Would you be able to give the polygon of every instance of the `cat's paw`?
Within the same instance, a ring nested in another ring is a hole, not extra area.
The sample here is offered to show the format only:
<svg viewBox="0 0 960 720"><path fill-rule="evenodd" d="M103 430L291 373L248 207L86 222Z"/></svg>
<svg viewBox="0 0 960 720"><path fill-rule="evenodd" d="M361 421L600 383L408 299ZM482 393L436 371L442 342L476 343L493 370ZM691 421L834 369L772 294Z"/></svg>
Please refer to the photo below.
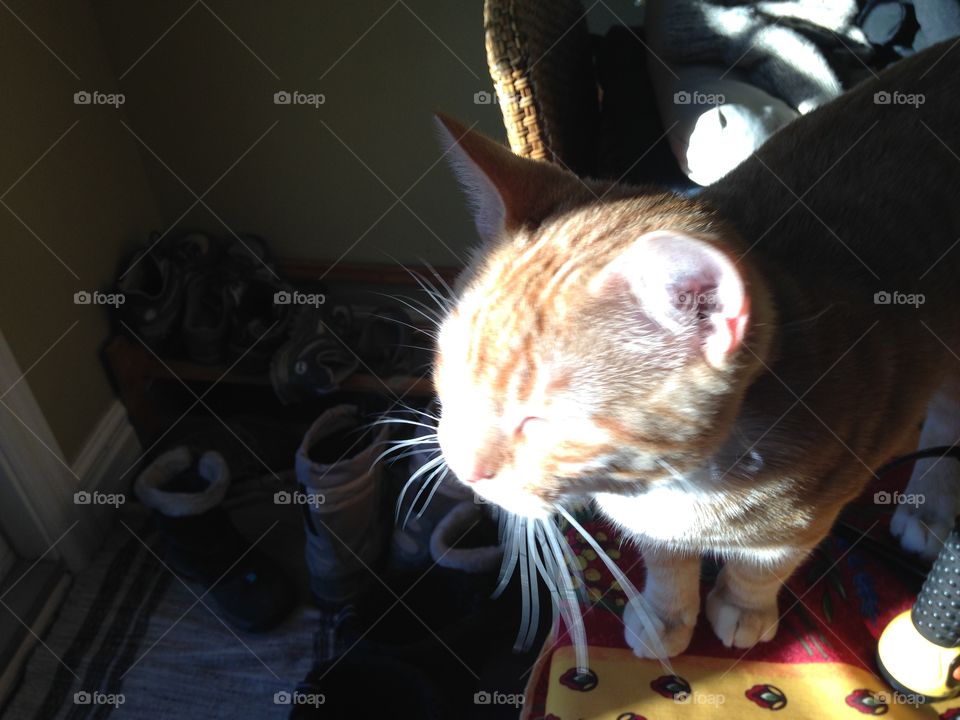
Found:
<svg viewBox="0 0 960 720"><path fill-rule="evenodd" d="M890 526L891 533L900 540L901 546L907 551L916 553L929 560L934 560L939 553L944 541L950 533L954 523L952 515L943 512L944 506L933 503L929 507L925 504L900 504L891 519Z"/></svg>
<svg viewBox="0 0 960 720"><path fill-rule="evenodd" d="M691 640L696 620L697 608L690 612L664 617L648 603L644 604L651 609L648 613L637 609L634 603L628 603L624 611L623 619L625 641L637 657L658 659L661 646L667 657L673 657L680 654L686 650ZM641 615L649 617L649 625L641 621Z"/></svg>
<svg viewBox="0 0 960 720"><path fill-rule="evenodd" d="M706 614L716 635L725 647L750 648L759 642L771 641L777 633L779 616L776 601L771 605L758 608L745 607L734 601L722 587L717 586L708 594L706 605Z"/></svg>

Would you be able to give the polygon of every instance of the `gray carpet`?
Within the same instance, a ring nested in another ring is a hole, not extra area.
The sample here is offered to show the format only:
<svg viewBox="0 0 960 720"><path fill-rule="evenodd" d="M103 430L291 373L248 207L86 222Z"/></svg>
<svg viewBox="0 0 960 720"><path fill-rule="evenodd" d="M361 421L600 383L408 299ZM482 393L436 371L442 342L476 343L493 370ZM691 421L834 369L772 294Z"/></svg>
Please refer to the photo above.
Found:
<svg viewBox="0 0 960 720"><path fill-rule="evenodd" d="M313 636L320 623L320 612L305 601L277 628L261 636L232 630L216 617L216 607L209 595L203 599L209 610L143 544L159 549L143 508L131 502L120 509L119 521L91 566L76 578L53 626L29 657L22 681L4 710L4 718L69 718L73 720L111 716L127 718L285 718L290 706L275 703L275 693L292 690L311 667ZM303 533L296 507L272 505L269 487L264 487L243 499L230 501L232 519L251 542L266 532L258 547L295 574L301 568ZM75 693L100 693L100 702L123 699L121 705L75 703ZM195 585L188 585L198 595L203 591Z"/></svg>

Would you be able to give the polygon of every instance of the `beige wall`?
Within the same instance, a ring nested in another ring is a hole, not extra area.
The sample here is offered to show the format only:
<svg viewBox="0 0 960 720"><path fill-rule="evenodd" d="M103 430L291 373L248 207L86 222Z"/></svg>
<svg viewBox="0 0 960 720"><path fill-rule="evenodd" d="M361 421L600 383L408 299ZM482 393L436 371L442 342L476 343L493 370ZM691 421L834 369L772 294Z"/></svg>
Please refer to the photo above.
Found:
<svg viewBox="0 0 960 720"><path fill-rule="evenodd" d="M128 2L96 0L94 5L133 127L159 158L195 192L202 194L275 123L272 130L204 198L215 215L198 205L179 224L227 232L258 231L267 237L279 257L337 260L344 252L351 261L389 262L388 254L413 263L421 257L438 264L453 263L475 237L461 196L444 161L433 166L440 156L431 111L441 108L500 138L504 135L497 107L473 104L474 92L491 88L485 58L481 0L367 0L352 2L220 0L207 3L219 20L201 3L181 17L190 2ZM195 198L156 158L148 157L146 166L165 224L177 221ZM273 94L283 89L324 94L326 101L319 109L274 105ZM401 195L426 171L426 175L404 199L412 213L399 203L371 229L372 224L396 202L389 189Z"/></svg>
<svg viewBox="0 0 960 720"><path fill-rule="evenodd" d="M0 125L3 151L0 155L0 192L4 202L30 229L0 204L0 327L23 371L39 360L26 377L68 461L75 457L89 432L114 398L97 354L108 331L104 309L72 304L76 290L101 288L110 284L119 256L160 221L138 152L122 127L116 109L74 105L72 93L83 88L107 91L115 85L89 4L78 0L64 1L44 0L33 3L15 3L10 5L49 50L5 9L0 9L0 65L5 68ZM44 356L50 347L76 321L76 325ZM62 139L43 157L44 152L66 131ZM7 190L27 170L27 174L7 194Z"/></svg>
<svg viewBox="0 0 960 720"><path fill-rule="evenodd" d="M455 263L475 237L462 197L440 153L432 123L432 109L442 109L495 136L504 136L496 106L474 104L474 92L491 88L483 54L482 1L368 0L361 2L277 2L208 0L185 13L193 2L43 1L11 5L30 31L6 11L0 26L0 58L7 69L0 131L6 140L0 162L0 194L66 131L63 137L3 199L31 230L0 205L0 326L23 370L33 365L76 320L76 326L29 372L28 380L68 461L75 457L113 397L97 353L109 330L103 310L73 305L73 292L109 286L120 259L153 228L204 227L228 235L228 230L262 232L280 257L385 262L392 256L408 262ZM127 99L122 109L74 105L73 93L80 89L123 92ZM326 101L319 109L276 105L272 97L278 89L323 93ZM203 195L215 182L202 207L184 185ZM387 187L401 196L424 174L400 205Z"/></svg>

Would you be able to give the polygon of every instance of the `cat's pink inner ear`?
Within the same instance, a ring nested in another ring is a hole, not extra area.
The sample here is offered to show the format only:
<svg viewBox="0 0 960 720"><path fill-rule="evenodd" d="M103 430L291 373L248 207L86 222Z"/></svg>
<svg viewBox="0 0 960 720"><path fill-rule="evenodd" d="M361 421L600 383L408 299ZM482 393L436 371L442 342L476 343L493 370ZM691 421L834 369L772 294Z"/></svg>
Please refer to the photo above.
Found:
<svg viewBox="0 0 960 720"><path fill-rule="evenodd" d="M749 315L749 299L740 273L733 259L725 252L705 241L679 232L657 231L642 235L617 257L595 278L591 287L595 292L604 287L611 287L610 281L615 275L625 280L632 294L647 317L666 330L680 334L694 329L704 356L712 366L721 367L733 351L741 345L748 325Z"/></svg>
<svg viewBox="0 0 960 720"><path fill-rule="evenodd" d="M741 345L747 329L749 317L749 297L743 294L743 301L738 311L734 314L721 313L719 320L716 324L715 331L705 340L705 352L707 360L715 367L721 367L725 362L727 357Z"/></svg>
<svg viewBox="0 0 960 720"><path fill-rule="evenodd" d="M509 231L525 225L537 225L571 194L582 190L574 175L551 163L521 158L502 145L441 113L437 113L436 118L442 144L457 176L469 195L478 232L486 240L492 239L505 230Z"/></svg>

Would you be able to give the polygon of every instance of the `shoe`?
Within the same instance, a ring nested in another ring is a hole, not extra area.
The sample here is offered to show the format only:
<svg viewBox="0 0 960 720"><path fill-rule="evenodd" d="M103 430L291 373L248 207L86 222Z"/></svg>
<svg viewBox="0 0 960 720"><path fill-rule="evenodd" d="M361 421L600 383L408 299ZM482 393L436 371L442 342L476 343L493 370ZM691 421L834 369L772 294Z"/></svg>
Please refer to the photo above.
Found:
<svg viewBox="0 0 960 720"><path fill-rule="evenodd" d="M374 581L372 574L379 566L384 547L384 524L381 511L381 468L373 463L386 437L386 429L365 427L357 406L339 405L324 412L308 430L296 455L295 466L297 480L303 501L298 503L302 509L306 531L306 556L312 592L321 603L342 604L354 599Z"/></svg>
<svg viewBox="0 0 960 720"><path fill-rule="evenodd" d="M362 322L356 349L359 357L370 371L380 376L389 376L409 373L410 339L411 320L408 315L398 308L388 307L378 307Z"/></svg>
<svg viewBox="0 0 960 720"><path fill-rule="evenodd" d="M171 259L184 275L210 270L218 263L222 255L221 243L214 237L202 232L189 232L160 242L161 253ZM155 231L151 236L151 245L160 236Z"/></svg>
<svg viewBox="0 0 960 720"><path fill-rule="evenodd" d="M315 642L314 665L304 681L299 685L291 718L335 718L378 718L386 715L416 718L461 718L473 716L476 675L492 658L509 650L508 621L494 613L495 606L489 595L493 580L485 575L484 582L472 585L463 582L459 574L437 568L402 579L387 576L392 592L368 593L343 622L322 622L323 641ZM326 702L310 706L311 696ZM396 604L394 593L405 600ZM376 696L370 696L370 688L376 688Z"/></svg>
<svg viewBox="0 0 960 720"><path fill-rule="evenodd" d="M234 278L229 285L233 306L226 346L226 355L229 362L237 362L236 368L241 372L251 374L265 373L269 368L272 358L287 336L291 315L292 306L278 301L278 296L290 290L285 284L251 275L246 277L240 276Z"/></svg>
<svg viewBox="0 0 960 720"><path fill-rule="evenodd" d="M232 272L249 277L256 276L262 279L270 279L277 280L267 249L266 241L258 235L247 233L241 233L228 238L224 252L225 256L225 264Z"/></svg>
<svg viewBox="0 0 960 720"><path fill-rule="evenodd" d="M159 353L177 325L180 315L184 291L182 280L173 261L146 247L135 252L127 261L116 282L116 291L124 296L124 302L117 308L116 316L124 331L131 334Z"/></svg>
<svg viewBox="0 0 960 720"><path fill-rule="evenodd" d="M278 421L276 417L251 411L243 413L226 412L216 419L207 413L189 414L169 430L161 444L161 451L181 445L215 451L226 459L229 468L231 501L239 494L248 490L248 486L260 486L259 480L265 475L274 481L274 475L290 474L291 460L300 445L303 433L287 423Z"/></svg>
<svg viewBox="0 0 960 720"><path fill-rule="evenodd" d="M420 476L406 490L398 501L395 514L396 523L391 538L389 565L392 570L402 572L425 568L431 561L431 539L440 522L455 508L464 503L475 506L474 493L464 486L448 471L448 475L439 481L435 480L427 488L424 484L426 477ZM405 478L409 479L419 466L412 460Z"/></svg>
<svg viewBox="0 0 960 720"><path fill-rule="evenodd" d="M326 396L340 388L340 383L355 372L359 364L356 357L347 344L352 322L352 313L348 306L341 305L328 310L324 307L298 306L291 336L277 351L271 361L270 369L271 383L278 398L286 405Z"/></svg>
<svg viewBox="0 0 960 720"><path fill-rule="evenodd" d="M365 689L373 682L380 692L389 693L392 708L403 710L406 717L425 718L446 718L449 714L441 712L442 692L424 672L399 659L363 652L357 641L362 640L369 623L361 624L355 605L349 604L334 611L319 611L319 628L314 634L312 669L293 692L279 694L282 700L289 699L291 706L290 718L322 717L326 719L382 717L383 710L370 702Z"/></svg>
<svg viewBox="0 0 960 720"><path fill-rule="evenodd" d="M225 461L219 453L208 451L196 459L187 447L178 447L159 456L138 476L134 484L135 495L153 511L153 519L165 543L165 560L173 570L183 577L201 584L203 592L209 592L223 618L237 629L252 632L262 632L275 626L289 614L297 600L293 581L255 547L249 548L249 544L232 523L221 505L230 484L230 475Z"/></svg>
<svg viewBox="0 0 960 720"><path fill-rule="evenodd" d="M419 720L445 720L451 717L463 717L450 714L443 687L428 673L401 659L358 652L352 652L330 662L316 665L292 693L279 692L274 697L291 704L290 720L307 720L311 718L322 718L326 720L357 720L393 717L415 718ZM376 697L370 697L374 688Z"/></svg>
<svg viewBox="0 0 960 720"><path fill-rule="evenodd" d="M435 440L415 443L408 459L389 464L395 502L395 524L391 539L389 565L392 571L402 573L425 568L431 563L431 537L439 522L455 507L464 502L473 502L476 496L465 484L461 483L449 469L441 471L440 448ZM412 438L424 438L435 433L435 429L415 424ZM427 410L428 415L436 415L436 406L432 403Z"/></svg>
<svg viewBox="0 0 960 720"><path fill-rule="evenodd" d="M182 332L183 343L189 358L198 363L216 365L224 360L224 350L231 319L234 315L234 301L228 287L224 284L222 276L212 271L192 275L187 284Z"/></svg>
<svg viewBox="0 0 960 720"><path fill-rule="evenodd" d="M430 537L430 554L435 563L441 567L473 574L479 574L495 572L500 568L503 556L503 549L492 523L487 523L488 516L484 505L479 504L473 500L467 500L453 507L436 525Z"/></svg>

